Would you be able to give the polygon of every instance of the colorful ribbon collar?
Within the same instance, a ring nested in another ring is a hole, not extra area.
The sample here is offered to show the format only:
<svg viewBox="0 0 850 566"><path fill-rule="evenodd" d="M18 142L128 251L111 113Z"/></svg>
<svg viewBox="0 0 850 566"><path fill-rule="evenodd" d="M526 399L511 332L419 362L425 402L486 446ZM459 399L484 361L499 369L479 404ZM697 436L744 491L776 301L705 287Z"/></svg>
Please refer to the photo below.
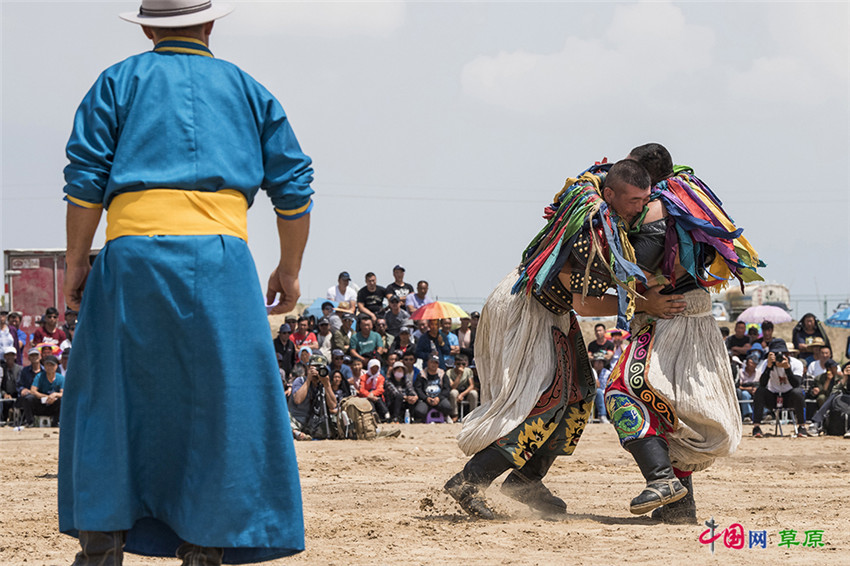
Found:
<svg viewBox="0 0 850 566"><path fill-rule="evenodd" d="M193 38L175 36L162 38L155 46L153 51L159 53L168 52L206 56L212 58L213 54L205 44L201 41Z"/></svg>

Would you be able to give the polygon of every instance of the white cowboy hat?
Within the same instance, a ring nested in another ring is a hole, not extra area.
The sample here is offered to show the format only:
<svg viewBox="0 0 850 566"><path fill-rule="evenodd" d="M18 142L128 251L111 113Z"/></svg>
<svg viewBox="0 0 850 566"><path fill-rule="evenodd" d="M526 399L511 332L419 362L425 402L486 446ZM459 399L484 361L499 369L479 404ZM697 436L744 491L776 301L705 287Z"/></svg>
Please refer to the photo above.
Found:
<svg viewBox="0 0 850 566"><path fill-rule="evenodd" d="M234 9L230 6L221 4L213 6L211 0L143 0L138 12L128 12L120 14L120 18L132 23L154 27L169 28L186 27L206 23L227 15Z"/></svg>

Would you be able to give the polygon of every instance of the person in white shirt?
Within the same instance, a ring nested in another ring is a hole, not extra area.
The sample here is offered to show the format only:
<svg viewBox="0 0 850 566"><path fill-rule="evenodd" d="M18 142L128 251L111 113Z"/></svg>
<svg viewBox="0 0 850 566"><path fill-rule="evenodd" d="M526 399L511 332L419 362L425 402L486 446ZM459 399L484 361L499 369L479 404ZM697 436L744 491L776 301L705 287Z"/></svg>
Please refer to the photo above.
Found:
<svg viewBox="0 0 850 566"><path fill-rule="evenodd" d="M351 301L356 302L357 296L357 291L352 284L350 285L351 278L348 272L344 271L339 274L338 279L338 284L329 288L325 297L329 300L338 302L347 301Z"/></svg>
<svg viewBox="0 0 850 566"><path fill-rule="evenodd" d="M777 407L778 397L782 399L783 407L794 408L798 426L798 434L802 436L810 436L804 425L804 413L805 395L801 387L804 365L800 360L789 356L785 341L781 339L774 339L770 344L768 357L757 365L756 373L760 375L759 386L754 396L753 419L753 436L759 438L763 436L760 426L764 408L773 409Z"/></svg>

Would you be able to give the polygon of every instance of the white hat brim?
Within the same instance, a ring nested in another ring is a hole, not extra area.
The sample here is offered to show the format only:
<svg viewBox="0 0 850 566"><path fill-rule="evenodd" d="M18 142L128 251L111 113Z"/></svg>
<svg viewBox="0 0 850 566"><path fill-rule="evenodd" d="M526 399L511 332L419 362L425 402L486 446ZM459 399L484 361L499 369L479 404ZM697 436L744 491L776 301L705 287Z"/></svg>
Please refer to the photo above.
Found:
<svg viewBox="0 0 850 566"><path fill-rule="evenodd" d="M218 19L227 15L233 11L233 7L225 4L217 4L207 9L199 12L175 16L157 17L144 16L136 12L128 12L119 14L119 18L132 23L153 27L166 28L174 28L185 27L202 24Z"/></svg>

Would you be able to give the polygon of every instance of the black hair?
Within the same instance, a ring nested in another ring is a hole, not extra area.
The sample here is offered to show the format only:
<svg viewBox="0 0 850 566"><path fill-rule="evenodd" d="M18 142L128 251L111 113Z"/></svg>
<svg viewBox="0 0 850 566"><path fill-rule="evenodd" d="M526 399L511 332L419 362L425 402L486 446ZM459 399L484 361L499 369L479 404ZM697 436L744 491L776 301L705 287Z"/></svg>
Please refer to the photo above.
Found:
<svg viewBox="0 0 850 566"><path fill-rule="evenodd" d="M58 318L59 312L57 311L59 310L54 307L48 307L45 312L44 316L45 318L50 315L56 315Z"/></svg>
<svg viewBox="0 0 850 566"><path fill-rule="evenodd" d="M333 303L329 301L325 301L321 306L322 311L323 310L327 307L329 307L333 309L334 307Z"/></svg>
<svg viewBox="0 0 850 566"><path fill-rule="evenodd" d="M631 159L624 159L614 164L608 172L603 183L603 188L608 187L613 190L617 190L621 184L628 184L643 189L649 188L651 184L651 180L650 175L642 165L636 161Z"/></svg>
<svg viewBox="0 0 850 566"><path fill-rule="evenodd" d="M467 366L469 362L467 356L463 354L458 354L460 355L455 356L455 364L460 363L467 364Z"/></svg>
<svg viewBox="0 0 850 566"><path fill-rule="evenodd" d="M740 321L736 321L735 326L743 324L742 325L746 326L746 322L739 320Z"/></svg>
<svg viewBox="0 0 850 566"><path fill-rule="evenodd" d="M663 145L656 143L648 143L634 148L629 152L629 156L640 163L649 173L653 185L673 175L673 163L672 158L669 152Z"/></svg>
<svg viewBox="0 0 850 566"><path fill-rule="evenodd" d="M594 326L594 332L596 328L602 327L603 329L607 329L606 328L605 324L599 323Z"/></svg>
<svg viewBox="0 0 850 566"><path fill-rule="evenodd" d="M761 328L762 326L762 331L767 330L773 330L774 328L774 324L770 321L765 319L762 323Z"/></svg>
<svg viewBox="0 0 850 566"><path fill-rule="evenodd" d="M417 286L418 287L419 285L425 283L423 284L428 285L428 282L424 280L422 280L418 281Z"/></svg>
<svg viewBox="0 0 850 566"><path fill-rule="evenodd" d="M364 279L368 279L370 277L376 277L375 273L373 272L367 272L365 275Z"/></svg>

